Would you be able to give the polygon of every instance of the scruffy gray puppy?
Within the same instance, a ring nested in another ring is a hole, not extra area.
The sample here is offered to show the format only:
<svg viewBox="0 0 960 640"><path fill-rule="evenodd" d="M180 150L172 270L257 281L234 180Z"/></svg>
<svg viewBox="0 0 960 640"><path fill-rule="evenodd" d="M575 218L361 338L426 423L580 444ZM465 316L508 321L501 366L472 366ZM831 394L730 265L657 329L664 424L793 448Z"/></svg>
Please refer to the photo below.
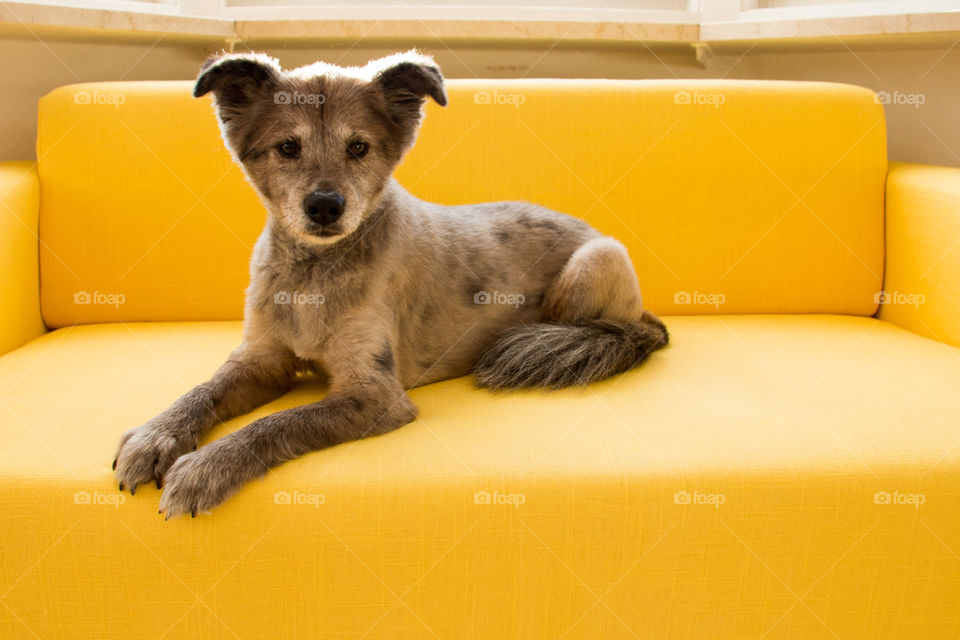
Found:
<svg viewBox="0 0 960 640"><path fill-rule="evenodd" d="M404 389L474 372L478 386L496 389L581 385L628 370L668 343L667 331L658 318L643 309L637 278L624 246L575 218L520 201L450 207L424 202L407 193L391 175L415 140L427 95L441 105L447 104L442 75L432 59L411 51L374 61L361 68L343 68L321 63L285 72L275 59L261 54L228 54L209 59L202 67L193 92L198 98L211 91L225 144L261 197L270 215L253 252L242 343L210 380L188 392L160 415L123 435L114 465L121 490L152 481L164 489L159 508L169 517L211 509L270 468L314 450L390 431L413 420L417 412ZM329 394L318 402L272 414L197 450L198 441L218 423L245 413L286 393L299 373L318 373L329 380Z"/></svg>

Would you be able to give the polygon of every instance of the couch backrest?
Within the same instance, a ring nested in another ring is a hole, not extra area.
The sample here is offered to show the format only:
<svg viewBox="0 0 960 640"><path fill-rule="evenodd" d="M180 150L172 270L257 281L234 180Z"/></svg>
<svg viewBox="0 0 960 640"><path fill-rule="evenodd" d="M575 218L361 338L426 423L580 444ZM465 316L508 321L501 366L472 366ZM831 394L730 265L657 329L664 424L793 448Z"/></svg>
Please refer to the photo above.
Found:
<svg viewBox="0 0 960 640"><path fill-rule="evenodd" d="M450 107L430 105L419 141L396 175L418 197L449 204L524 198L583 218L627 245L641 280L647 307L664 314L825 312L870 315L877 309L873 294L881 289L883 250L883 199L886 161L884 113L868 89L838 84L743 81L456 80L448 83ZM223 147L209 99L192 99L190 82L131 82L73 85L57 89L40 100L38 154L41 191L40 236L42 311L48 326L115 321L240 319L249 255L265 215L257 197Z"/></svg>

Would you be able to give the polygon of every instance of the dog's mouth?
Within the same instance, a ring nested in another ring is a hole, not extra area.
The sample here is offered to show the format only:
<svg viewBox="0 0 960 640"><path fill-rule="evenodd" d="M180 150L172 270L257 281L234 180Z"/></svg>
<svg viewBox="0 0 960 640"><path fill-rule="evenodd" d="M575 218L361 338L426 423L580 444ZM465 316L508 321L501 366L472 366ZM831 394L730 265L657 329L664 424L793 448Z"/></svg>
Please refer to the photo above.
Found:
<svg viewBox="0 0 960 640"><path fill-rule="evenodd" d="M342 226L338 223L323 225L316 223L310 222L307 226L305 230L309 235L327 239L339 236L343 234Z"/></svg>

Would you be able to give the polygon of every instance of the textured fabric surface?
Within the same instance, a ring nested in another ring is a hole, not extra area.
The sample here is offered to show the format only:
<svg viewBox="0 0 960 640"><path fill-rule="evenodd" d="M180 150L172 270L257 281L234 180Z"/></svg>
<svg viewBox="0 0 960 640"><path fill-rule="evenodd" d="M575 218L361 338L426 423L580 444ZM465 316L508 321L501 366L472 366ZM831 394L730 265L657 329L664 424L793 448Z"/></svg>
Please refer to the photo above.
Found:
<svg viewBox="0 0 960 640"><path fill-rule="evenodd" d="M38 244L37 231L39 190L35 165L27 162L2 162L0 166L0 275L0 354L7 352L36 337L46 330L41 319L39 297Z"/></svg>
<svg viewBox="0 0 960 640"><path fill-rule="evenodd" d="M960 347L960 227L960 169L901 163L892 165L887 182L886 217L886 258L884 292L879 317L924 335Z"/></svg>
<svg viewBox="0 0 960 640"><path fill-rule="evenodd" d="M960 433L960 351L872 318L810 316L667 317L674 341L638 370L583 390L496 395L472 389L466 377L413 390L422 417L394 433L312 454L283 465L209 515L164 522L157 512L158 491L150 486L120 497L109 465L119 433L157 413L179 394L210 375L241 337L237 322L88 325L53 331L0 359L0 637L5 638L550 638L955 638L960 624ZM295 391L250 416L230 422L212 434L216 438L259 415L322 397L323 389L306 380Z"/></svg>
<svg viewBox="0 0 960 640"><path fill-rule="evenodd" d="M882 275L883 195L886 161L883 110L868 89L836 84L738 81L493 81L459 80L449 82L450 107L430 105L421 138L397 175L417 196L447 204L524 198L583 218L628 245L649 307L662 314L790 312L874 313ZM41 100L39 111L42 305L48 326L111 321L240 319L249 254L264 217L262 207L223 148L209 101L190 98L190 82L80 84L57 89ZM89 294L90 303L75 304L77 293Z"/></svg>

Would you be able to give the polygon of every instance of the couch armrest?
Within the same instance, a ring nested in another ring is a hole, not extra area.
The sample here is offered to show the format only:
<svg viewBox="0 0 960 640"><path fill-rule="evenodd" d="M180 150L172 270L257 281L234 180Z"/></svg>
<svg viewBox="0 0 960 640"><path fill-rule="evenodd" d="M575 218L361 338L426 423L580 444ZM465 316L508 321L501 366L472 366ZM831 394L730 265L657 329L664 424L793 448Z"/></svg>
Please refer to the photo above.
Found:
<svg viewBox="0 0 960 640"><path fill-rule="evenodd" d="M884 295L879 308L878 317L924 336L960 347L960 169L903 163L891 163L886 185L886 249Z"/></svg>
<svg viewBox="0 0 960 640"><path fill-rule="evenodd" d="M41 317L39 297L38 235L39 185L35 162L0 162L0 274L0 354L6 353L47 331Z"/></svg>

